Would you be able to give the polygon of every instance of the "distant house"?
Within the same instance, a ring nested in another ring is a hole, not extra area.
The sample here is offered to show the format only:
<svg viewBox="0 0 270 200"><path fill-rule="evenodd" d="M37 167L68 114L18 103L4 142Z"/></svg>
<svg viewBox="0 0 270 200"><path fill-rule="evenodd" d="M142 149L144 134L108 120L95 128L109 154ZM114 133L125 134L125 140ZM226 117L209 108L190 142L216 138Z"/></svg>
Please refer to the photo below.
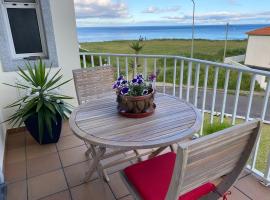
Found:
<svg viewBox="0 0 270 200"><path fill-rule="evenodd" d="M266 27L247 32L248 36L248 42L245 59L245 65L256 68L270 70L270 26Z"/></svg>

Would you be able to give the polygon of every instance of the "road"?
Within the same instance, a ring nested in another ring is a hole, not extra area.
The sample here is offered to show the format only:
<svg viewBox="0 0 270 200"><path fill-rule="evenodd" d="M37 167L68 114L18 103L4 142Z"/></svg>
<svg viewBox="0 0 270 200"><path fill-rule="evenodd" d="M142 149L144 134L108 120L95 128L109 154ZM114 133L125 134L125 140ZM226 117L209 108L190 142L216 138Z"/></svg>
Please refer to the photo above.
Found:
<svg viewBox="0 0 270 200"><path fill-rule="evenodd" d="M264 96L258 95L254 95L253 98L250 115L251 118L260 118L262 112L264 100ZM249 97L248 95L240 95L239 98L238 106L237 111L237 115L241 116L245 116L246 114L247 109L248 105ZM235 100L235 95L233 94L229 94L228 92L227 97L225 113L227 113L232 114ZM221 112L224 94L222 91L217 91L216 97L215 110L217 112ZM211 110L212 104L213 94L213 90L208 90L207 92L205 109L207 110ZM203 93L203 89L199 89L198 96L198 108L202 108ZM266 112L265 120L270 121L270 100L268 100L268 108ZM168 94L172 94L172 87L167 85L166 89L166 93ZM190 102L193 103L193 96L194 92L193 87L190 91ZM183 92L183 98L186 98L186 90L184 87ZM179 94L179 88L176 88L176 96L180 95ZM158 87L158 91L162 92L163 91L163 87Z"/></svg>

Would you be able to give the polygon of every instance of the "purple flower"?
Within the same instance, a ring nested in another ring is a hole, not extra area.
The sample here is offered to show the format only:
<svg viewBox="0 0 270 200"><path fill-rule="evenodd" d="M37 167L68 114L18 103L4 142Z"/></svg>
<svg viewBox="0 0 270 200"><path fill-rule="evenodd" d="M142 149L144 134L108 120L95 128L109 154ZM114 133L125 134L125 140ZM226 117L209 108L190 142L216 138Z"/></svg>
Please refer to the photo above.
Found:
<svg viewBox="0 0 270 200"><path fill-rule="evenodd" d="M142 78L141 80L140 78L138 81L138 84L142 84L143 82Z"/></svg>
<svg viewBox="0 0 270 200"><path fill-rule="evenodd" d="M116 80L120 81L124 79L123 75L119 76L120 77Z"/></svg>
<svg viewBox="0 0 270 200"><path fill-rule="evenodd" d="M152 73L152 74L149 75L148 79L152 82L156 79L156 75Z"/></svg>
<svg viewBox="0 0 270 200"><path fill-rule="evenodd" d="M134 78L132 81L132 83L137 83L138 81L138 79Z"/></svg>
<svg viewBox="0 0 270 200"><path fill-rule="evenodd" d="M127 84L127 81L125 80L123 80L121 84Z"/></svg>
<svg viewBox="0 0 270 200"><path fill-rule="evenodd" d="M144 90L143 93L143 95L147 95L148 94L148 90Z"/></svg>
<svg viewBox="0 0 270 200"><path fill-rule="evenodd" d="M113 89L114 89L118 88L117 84L113 84Z"/></svg>
<svg viewBox="0 0 270 200"><path fill-rule="evenodd" d="M121 91L121 94L124 95L128 93L129 89L128 87L124 87Z"/></svg>
<svg viewBox="0 0 270 200"><path fill-rule="evenodd" d="M137 75L137 79L143 79L143 75L142 74L138 74L140 75Z"/></svg>

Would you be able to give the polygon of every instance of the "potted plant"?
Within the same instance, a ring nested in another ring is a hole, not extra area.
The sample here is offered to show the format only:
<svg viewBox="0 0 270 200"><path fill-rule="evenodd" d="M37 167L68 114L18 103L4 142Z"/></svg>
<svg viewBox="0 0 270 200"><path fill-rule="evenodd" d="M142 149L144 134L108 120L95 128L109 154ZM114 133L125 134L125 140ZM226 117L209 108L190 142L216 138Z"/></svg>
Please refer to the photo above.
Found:
<svg viewBox="0 0 270 200"><path fill-rule="evenodd" d="M154 102L154 96L155 90L154 92L153 82L156 78L154 74L151 74L148 79L148 81L145 81L142 75L138 73L131 81L127 81L124 77L125 76L120 76L114 84L113 87L116 91L117 96L118 108L119 113L127 117L136 118L140 118L145 117L151 115L154 111L156 106Z"/></svg>
<svg viewBox="0 0 270 200"><path fill-rule="evenodd" d="M41 60L37 61L32 67L30 63L26 63L26 72L19 67L18 70L19 80L14 83L16 84L10 84L4 83L4 84L18 89L22 95L18 100L10 104L5 108L17 108L16 112L12 115L5 122L9 122L13 126L21 126L23 122L26 127L35 140L41 144L56 143L59 139L62 126L62 120L67 119L71 111L72 106L64 101L66 99L73 99L71 97L60 94L59 87L69 82L72 79L61 82L62 76L60 73L61 69L54 73L53 74L50 67L47 71L45 63Z"/></svg>

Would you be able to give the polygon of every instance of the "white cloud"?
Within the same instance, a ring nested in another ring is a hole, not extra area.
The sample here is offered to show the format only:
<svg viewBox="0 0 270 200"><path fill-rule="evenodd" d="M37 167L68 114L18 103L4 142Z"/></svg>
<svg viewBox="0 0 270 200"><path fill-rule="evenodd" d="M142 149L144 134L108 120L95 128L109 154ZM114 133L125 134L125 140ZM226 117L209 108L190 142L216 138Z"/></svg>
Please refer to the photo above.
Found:
<svg viewBox="0 0 270 200"><path fill-rule="evenodd" d="M161 8L154 6L149 6L149 7L142 11L142 13L150 13L148 14L159 13L157 14L171 12L176 12L180 10L180 7L178 6L173 6L165 8Z"/></svg>
<svg viewBox="0 0 270 200"><path fill-rule="evenodd" d="M257 22L266 23L270 21L270 11L265 12L249 13L237 13L227 12L223 11L225 12L216 12L201 14L195 14L195 20L197 24L216 24L229 22L232 23L243 23L241 22L250 23ZM183 15L181 16L168 16L162 17L165 19L177 22L178 23L190 23L192 19L192 15Z"/></svg>
<svg viewBox="0 0 270 200"><path fill-rule="evenodd" d="M76 0L74 1L75 5L75 8L76 14L78 18L122 18L129 17L128 8L128 6L124 3L122 1L118 1L116 2L112 0Z"/></svg>

